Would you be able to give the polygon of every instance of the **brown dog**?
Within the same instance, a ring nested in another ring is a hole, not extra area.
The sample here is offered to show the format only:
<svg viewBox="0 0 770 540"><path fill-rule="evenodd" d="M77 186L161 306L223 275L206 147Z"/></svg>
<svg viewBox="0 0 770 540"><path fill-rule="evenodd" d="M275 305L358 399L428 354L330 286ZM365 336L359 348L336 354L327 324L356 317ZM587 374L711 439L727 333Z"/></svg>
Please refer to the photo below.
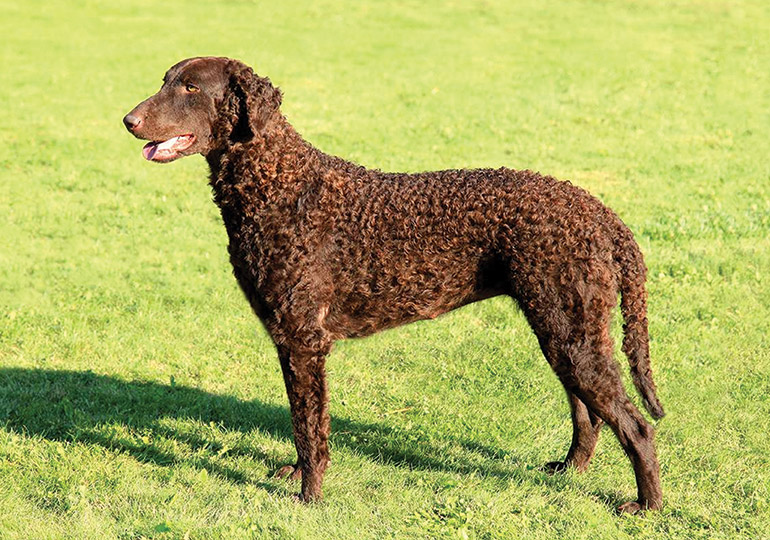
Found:
<svg viewBox="0 0 770 540"><path fill-rule="evenodd" d="M623 348L629 359L634 382L651 416L663 417L651 374L649 360L644 261L630 231L613 212L580 188L526 170L452 170L414 174L398 174L369 170L317 150L298 135L279 110L282 92L239 61L209 57L184 60L167 71L162 89L124 117L125 126L138 138L150 140L142 152L147 160L166 162L195 153L203 154L211 168L210 181L229 236L229 251L236 278L258 317L263 321L277 347L290 404L298 462L280 469L279 476L302 477L302 500L320 500L323 474L330 460L327 444L330 428L325 360L335 340L367 334L416 320L432 318L463 305L497 295L509 295L519 304L537 337L544 355L567 391L575 430L566 460L549 464L552 471L571 466L581 471L588 466L603 422L609 423L634 466L639 498L619 507L626 512L660 508L662 497L652 428L626 395L613 354L609 319L620 292L625 328Z"/></svg>

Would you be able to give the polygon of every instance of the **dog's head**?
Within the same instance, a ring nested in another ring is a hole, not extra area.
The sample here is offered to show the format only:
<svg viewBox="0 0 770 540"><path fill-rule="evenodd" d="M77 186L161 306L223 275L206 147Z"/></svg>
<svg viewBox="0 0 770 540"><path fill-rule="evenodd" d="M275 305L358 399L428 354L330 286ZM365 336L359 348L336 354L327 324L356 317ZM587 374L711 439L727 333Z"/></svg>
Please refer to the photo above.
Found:
<svg viewBox="0 0 770 540"><path fill-rule="evenodd" d="M157 93L136 106L123 120L124 125L137 138L151 141L142 149L145 159L158 162L169 162L184 156L198 153L206 155L229 144L246 142L258 134L277 111L281 102L281 92L266 78L257 76L251 68L236 60L218 57L200 57L184 60L170 68L165 75L161 89Z"/></svg>

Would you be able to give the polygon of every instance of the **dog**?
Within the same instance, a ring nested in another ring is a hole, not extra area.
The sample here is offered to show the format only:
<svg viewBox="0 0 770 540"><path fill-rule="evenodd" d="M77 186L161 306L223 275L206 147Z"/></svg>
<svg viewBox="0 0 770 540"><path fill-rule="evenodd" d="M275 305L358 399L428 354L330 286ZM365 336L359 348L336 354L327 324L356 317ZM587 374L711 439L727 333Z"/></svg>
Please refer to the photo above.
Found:
<svg viewBox="0 0 770 540"><path fill-rule="evenodd" d="M566 389L573 422L573 439L565 460L546 465L553 472L570 466L582 472L589 464L603 423L610 425L634 467L638 497L618 507L622 513L661 508L662 497L653 428L627 396L613 352L609 321L619 295L624 324L623 350L628 358L633 380L647 410L655 419L664 416L650 369L644 260L632 234L615 213L581 188L528 170L494 169L452 170L407 174L370 170L316 149L296 132L280 111L282 91L240 61L217 57L193 57L169 68L159 91L135 107L123 120L126 128L138 139L148 140L142 151L147 160L166 163L191 154L203 154L210 168L210 183L229 237L229 255L238 284L276 345L290 405L297 461L278 470L278 477L302 478L300 501L321 500L323 475L329 463L328 439L330 424L325 360L336 340L367 335L416 320L429 319L456 308L497 295L508 295L519 305L536 336L547 361Z"/></svg>

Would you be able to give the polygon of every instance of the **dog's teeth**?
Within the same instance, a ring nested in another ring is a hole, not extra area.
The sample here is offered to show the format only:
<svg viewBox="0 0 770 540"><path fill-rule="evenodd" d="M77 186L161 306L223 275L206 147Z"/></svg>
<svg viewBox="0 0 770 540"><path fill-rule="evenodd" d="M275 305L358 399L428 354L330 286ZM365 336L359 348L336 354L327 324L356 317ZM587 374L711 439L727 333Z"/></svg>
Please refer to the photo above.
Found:
<svg viewBox="0 0 770 540"><path fill-rule="evenodd" d="M175 145L179 138L178 136L177 136L163 142L158 145L158 149L161 150L165 150L171 148Z"/></svg>

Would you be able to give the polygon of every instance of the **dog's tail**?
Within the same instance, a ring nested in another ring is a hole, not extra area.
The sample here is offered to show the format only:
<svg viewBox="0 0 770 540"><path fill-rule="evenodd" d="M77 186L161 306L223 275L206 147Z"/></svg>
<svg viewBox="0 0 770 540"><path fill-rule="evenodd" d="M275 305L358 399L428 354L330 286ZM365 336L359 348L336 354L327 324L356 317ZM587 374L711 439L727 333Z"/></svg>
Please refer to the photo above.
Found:
<svg viewBox="0 0 770 540"><path fill-rule="evenodd" d="M631 232L618 218L620 225L619 235L615 250L615 259L620 265L621 312L624 320L624 336L622 349L628 359L634 384L641 395L646 409L656 420L661 418L666 414L656 394L656 387L652 377L649 352L649 341L645 285L646 269L642 253Z"/></svg>

